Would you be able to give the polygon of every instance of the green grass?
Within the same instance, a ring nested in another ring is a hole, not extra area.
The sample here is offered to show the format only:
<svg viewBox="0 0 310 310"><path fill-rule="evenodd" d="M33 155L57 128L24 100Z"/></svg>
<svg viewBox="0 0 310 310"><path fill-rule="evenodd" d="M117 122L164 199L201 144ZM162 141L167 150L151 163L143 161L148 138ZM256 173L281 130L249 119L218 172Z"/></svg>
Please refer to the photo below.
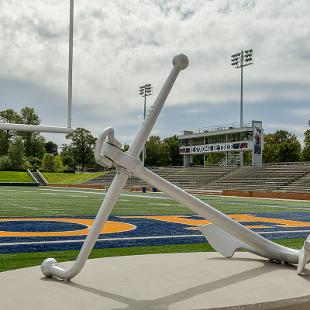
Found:
<svg viewBox="0 0 310 310"><path fill-rule="evenodd" d="M7 171L0 171L0 182L34 182L27 172L23 172Z"/></svg>
<svg viewBox="0 0 310 310"><path fill-rule="evenodd" d="M214 207L222 212L227 213L252 213L273 212L271 213L280 212L310 212L310 202L308 201L285 200L265 199L234 197L212 196L199 196L200 199L210 204Z"/></svg>
<svg viewBox="0 0 310 310"><path fill-rule="evenodd" d="M0 216L95 216L106 193L102 190L89 190L50 188L42 187L33 189L27 188L8 187L0 189ZM159 195L150 195L149 197L141 198L141 193L135 194L124 193L117 202L116 206L113 210L113 215L135 215L158 214L189 214L193 212L182 206L176 202L166 197L159 199L152 198Z"/></svg>
<svg viewBox="0 0 310 310"><path fill-rule="evenodd" d="M0 216L92 216L96 215L105 195L105 191L101 190L53 188L45 187L34 188L20 187L2 187L0 190ZM224 213L247 213L276 212L306 212L310 211L310 205L309 201L293 201L261 199L215 196L198 196L203 200ZM177 202L170 198L158 193L153 193L142 196L142 193L123 193L117 203L112 213L114 215L171 215L194 214L191 210L181 205Z"/></svg>
<svg viewBox="0 0 310 310"><path fill-rule="evenodd" d="M54 184L78 184L86 182L92 179L103 175L107 173L106 172L86 173L52 173L44 172L43 174L49 183Z"/></svg>
<svg viewBox="0 0 310 310"><path fill-rule="evenodd" d="M195 244L167 245L163 246L156 246L134 247L122 248L100 249L94 249L90 255L90 259L105 257L139 255L148 254L171 253L207 252L211 252L215 250L207 243L197 243ZM49 257L53 257L59 262L70 261L75 260L78 254L78 250L70 250L68 251L60 251L40 252L30 253L4 254L0 255L0 272L22 268L41 265L43 260ZM288 239L286 240L272 240L276 243L294 248L299 249L303 246L304 239Z"/></svg>
<svg viewBox="0 0 310 310"><path fill-rule="evenodd" d="M32 188L26 187L13 187L0 187L0 216L4 217L9 216L95 216L105 195L105 191L101 190L53 188L47 187ZM281 212L310 212L310 205L309 201L278 200L219 196L198 196L204 201L225 213L242 213ZM173 215L192 214L192 211L160 193L151 193L147 194L137 193L122 193L113 211L112 215ZM151 247L133 247L113 249L96 249L92 251L91 258L101 257L161 253L193 252L202 251L213 251L207 243L196 243L198 244L157 246ZM78 251L58 251L52 252L5 254L0 254L0 271L39 265L46 257L54 257L60 261L75 260ZM302 248L304 239L288 239L275 241L278 243L295 248Z"/></svg>
<svg viewBox="0 0 310 310"><path fill-rule="evenodd" d="M159 246L134 247L122 248L100 249L95 249L91 252L90 259L104 257L123 256L148 254L169 253L180 253L193 252L212 251L211 245L210 247L208 243L201 243L197 244L185 244L181 245ZM2 254L0 262L0 272L15 269L33 266L40 265L44 259L51 257L55 258L59 262L75 260L78 254L78 250L71 250L67 251L59 251L43 252L31 253L9 254Z"/></svg>

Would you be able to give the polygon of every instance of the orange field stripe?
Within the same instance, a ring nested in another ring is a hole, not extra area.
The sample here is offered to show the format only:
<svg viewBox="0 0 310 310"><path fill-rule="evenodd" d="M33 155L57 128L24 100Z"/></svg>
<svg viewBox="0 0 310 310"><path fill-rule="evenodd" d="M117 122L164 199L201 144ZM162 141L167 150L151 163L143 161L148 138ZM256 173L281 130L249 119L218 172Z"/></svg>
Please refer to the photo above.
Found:
<svg viewBox="0 0 310 310"><path fill-rule="evenodd" d="M291 220L272 218L268 218L247 214L231 214L227 215L238 222L247 222L251 223L256 222L277 224L277 226L296 227L310 227L310 222L297 221ZM210 221L204 219L200 220L188 218L185 216L128 216L124 216L121 218L141 218L150 219L167 222L183 224L191 226L205 225L211 223ZM246 225L247 227L252 228L267 228L266 225L262 226L256 227L258 225Z"/></svg>
<svg viewBox="0 0 310 310"><path fill-rule="evenodd" d="M50 221L57 222L72 223L81 224L87 226L87 228L78 230L68 231L52 232L54 231L48 232L20 232L0 231L0 237L43 237L50 236L54 237L65 236L71 236L88 235L89 231L93 224L94 220L92 219L87 219L65 218L0 218L0 222L19 221ZM111 233L124 232L136 229L136 226L131 224L127 223L112 221L107 221L107 222L102 229L100 233L110 234Z"/></svg>

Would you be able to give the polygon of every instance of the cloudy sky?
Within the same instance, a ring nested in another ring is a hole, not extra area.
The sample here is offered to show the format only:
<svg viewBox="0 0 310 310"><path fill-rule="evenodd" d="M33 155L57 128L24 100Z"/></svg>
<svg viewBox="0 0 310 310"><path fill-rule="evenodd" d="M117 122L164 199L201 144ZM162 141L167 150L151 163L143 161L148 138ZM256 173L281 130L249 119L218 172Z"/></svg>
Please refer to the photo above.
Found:
<svg viewBox="0 0 310 310"><path fill-rule="evenodd" d="M244 69L244 120L262 120L266 132L272 132L278 129L285 129L294 133L302 140L310 115L310 0L95 0L75 0L73 91L73 126L89 128L95 136L107 126L115 127L117 138L124 143L130 143L141 123L143 112L143 98L138 96L138 88L145 83L152 83L154 95L148 99L149 105L154 100L171 69L171 61L174 55L184 52L189 58L190 66L180 74L161 114L153 133L165 137L178 133L182 130L238 122L239 118L240 71L230 66L230 55L243 49L253 48L255 55L255 64ZM66 125L69 0L0 0L0 110L11 108L18 110L25 106L34 107L42 119L42 125ZM47 136L60 144L66 141L63 135Z"/></svg>

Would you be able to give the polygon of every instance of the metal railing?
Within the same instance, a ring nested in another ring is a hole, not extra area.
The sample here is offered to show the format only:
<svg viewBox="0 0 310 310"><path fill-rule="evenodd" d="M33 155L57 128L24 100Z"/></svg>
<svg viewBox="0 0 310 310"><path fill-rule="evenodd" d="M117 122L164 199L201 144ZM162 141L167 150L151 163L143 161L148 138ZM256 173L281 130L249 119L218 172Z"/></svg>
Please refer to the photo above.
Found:
<svg viewBox="0 0 310 310"><path fill-rule="evenodd" d="M187 134L192 134L203 133L219 131L234 129L236 129L240 128L240 123L229 123L227 124L220 125L214 126L203 127L196 129L192 129L184 130L180 131L184 134L184 132L190 132ZM244 121L244 126L241 128L252 128L252 121L246 121L245 123Z"/></svg>

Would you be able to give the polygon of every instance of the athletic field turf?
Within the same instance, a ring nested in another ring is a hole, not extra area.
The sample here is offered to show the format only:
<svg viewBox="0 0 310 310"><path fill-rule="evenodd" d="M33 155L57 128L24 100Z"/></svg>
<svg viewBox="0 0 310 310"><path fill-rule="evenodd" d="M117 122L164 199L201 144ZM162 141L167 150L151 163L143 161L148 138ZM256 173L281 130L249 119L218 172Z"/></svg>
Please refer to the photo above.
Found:
<svg viewBox="0 0 310 310"><path fill-rule="evenodd" d="M93 222L95 216L106 193L100 190L70 189L43 187L36 188L18 187L0 187L0 271L40 264L43 258L52 256L61 260L71 260L75 258ZM204 219L194 214L188 209L161 193L131 193L123 192L107 224L104 228L91 257L151 253L203 251L212 250L197 228L198 225L210 223ZM198 196L203 200L265 237L287 245L301 247L304 239L310 232L310 203L306 201L278 200L215 196ZM58 251L53 253L45 252Z"/></svg>

